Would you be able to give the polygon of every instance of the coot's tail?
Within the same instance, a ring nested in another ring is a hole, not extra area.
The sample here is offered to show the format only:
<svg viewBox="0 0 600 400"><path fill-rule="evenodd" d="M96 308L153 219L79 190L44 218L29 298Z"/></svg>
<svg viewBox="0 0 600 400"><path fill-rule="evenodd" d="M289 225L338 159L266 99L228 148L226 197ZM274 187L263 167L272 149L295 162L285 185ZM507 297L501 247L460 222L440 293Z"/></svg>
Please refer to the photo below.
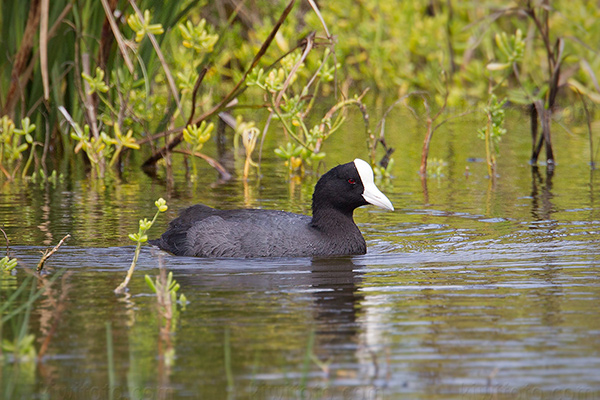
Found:
<svg viewBox="0 0 600 400"><path fill-rule="evenodd" d="M217 210L202 204L198 204L187 208L181 211L179 217L170 222L168 230L159 238L147 241L152 245L156 246L163 250L179 256L186 255L189 245L187 241L187 233L194 223L214 214Z"/></svg>
<svg viewBox="0 0 600 400"><path fill-rule="evenodd" d="M185 255L186 245L186 234L184 231L178 230L172 228L165 232L159 239L153 239L148 241L150 244L158 247L163 250L171 253L178 256Z"/></svg>

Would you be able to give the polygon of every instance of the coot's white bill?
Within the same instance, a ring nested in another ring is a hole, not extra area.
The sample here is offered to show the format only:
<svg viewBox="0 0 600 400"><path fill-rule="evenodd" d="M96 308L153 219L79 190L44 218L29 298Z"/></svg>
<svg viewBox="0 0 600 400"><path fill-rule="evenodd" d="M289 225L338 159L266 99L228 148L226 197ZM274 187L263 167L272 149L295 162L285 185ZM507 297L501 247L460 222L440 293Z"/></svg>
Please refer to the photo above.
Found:
<svg viewBox="0 0 600 400"><path fill-rule="evenodd" d="M376 186L374 182L374 176L372 168L366 161L356 158L354 162L364 187L364 190L362 196L368 203L394 212L394 208L391 202Z"/></svg>

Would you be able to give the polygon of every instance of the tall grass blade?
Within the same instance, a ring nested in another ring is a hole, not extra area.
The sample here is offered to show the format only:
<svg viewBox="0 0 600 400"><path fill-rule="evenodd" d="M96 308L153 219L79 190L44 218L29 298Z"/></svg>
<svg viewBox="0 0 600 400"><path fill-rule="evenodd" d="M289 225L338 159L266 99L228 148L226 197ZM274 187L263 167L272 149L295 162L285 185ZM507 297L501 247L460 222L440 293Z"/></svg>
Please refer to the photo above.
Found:
<svg viewBox="0 0 600 400"><path fill-rule="evenodd" d="M49 100L49 96L50 92L49 85L48 58L47 48L48 30L49 8L49 0L41 0L41 8L40 25L39 40L40 62L41 73L43 85L44 97L45 100Z"/></svg>
<svg viewBox="0 0 600 400"><path fill-rule="evenodd" d="M116 23L107 0L101 0L101 2L111 29L116 40L120 51L126 65L130 73L133 74L135 70L133 63L128 55L124 40L118 27Z"/></svg>
<svg viewBox="0 0 600 400"><path fill-rule="evenodd" d="M16 308L5 316L0 320L0 325L6 322L21 312L28 307L40 297L44 293L48 286L52 285L56 279L63 273L57 273L41 288L31 296L29 298L25 303ZM14 296L14 293L11 297L11 300ZM0 312L4 310L0 309Z"/></svg>

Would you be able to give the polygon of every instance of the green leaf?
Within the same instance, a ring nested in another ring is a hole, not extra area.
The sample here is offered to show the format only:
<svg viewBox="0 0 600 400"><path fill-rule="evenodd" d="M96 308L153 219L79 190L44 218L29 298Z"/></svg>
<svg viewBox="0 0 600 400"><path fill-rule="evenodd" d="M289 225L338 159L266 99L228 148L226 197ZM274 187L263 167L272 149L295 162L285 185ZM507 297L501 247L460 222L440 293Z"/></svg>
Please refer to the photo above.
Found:
<svg viewBox="0 0 600 400"><path fill-rule="evenodd" d="M286 160L290 158L290 157L281 147L276 149L275 148L274 152L277 156L283 159L287 159Z"/></svg>
<svg viewBox="0 0 600 400"><path fill-rule="evenodd" d="M187 304L187 299L185 295L185 294L182 293L179 298L179 302L181 303L182 307L182 309L184 309L186 304Z"/></svg>
<svg viewBox="0 0 600 400"><path fill-rule="evenodd" d="M150 276L146 274L145 276L145 280L148 286L156 293L157 293L157 289L154 283L150 277Z"/></svg>
<svg viewBox="0 0 600 400"><path fill-rule="evenodd" d="M0 259L0 270L5 270L3 271L9 272L14 269L17 265L17 260L16 258L12 258L12 259L7 256L3 257L5 258Z"/></svg>
<svg viewBox="0 0 600 400"><path fill-rule="evenodd" d="M28 145L29 144L25 143L17 147L16 151L19 153L21 153L26 150L27 150L28 146Z"/></svg>
<svg viewBox="0 0 600 400"><path fill-rule="evenodd" d="M151 18L149 10L145 10L143 16L143 23L139 16L135 13L131 14L127 19L127 22L131 29L136 33L135 37L135 41L139 43L144 37L148 33L155 35L159 35L165 32L161 24L150 24Z"/></svg>
<svg viewBox="0 0 600 400"><path fill-rule="evenodd" d="M157 207L160 212L165 212L168 208L167 204L166 206L166 202L163 198L159 198L156 202L155 200L155 206Z"/></svg>

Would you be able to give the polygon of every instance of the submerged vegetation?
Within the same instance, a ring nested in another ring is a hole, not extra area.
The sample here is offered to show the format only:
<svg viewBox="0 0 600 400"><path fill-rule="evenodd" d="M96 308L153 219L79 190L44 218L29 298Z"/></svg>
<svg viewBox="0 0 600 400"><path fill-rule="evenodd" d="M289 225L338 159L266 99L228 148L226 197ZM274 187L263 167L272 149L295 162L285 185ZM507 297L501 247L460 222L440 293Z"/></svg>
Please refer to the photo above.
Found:
<svg viewBox="0 0 600 400"><path fill-rule="evenodd" d="M488 116L492 93L512 105L523 105L531 120L533 164L545 144L547 161L554 163L550 126L558 106L600 101L599 73L600 11L593 2L537 0L473 4L451 1L406 1L399 4L368 0L351 7L341 0L324 2L268 1L213 4L201 2L69 1L5 3L1 6L3 58L0 62L0 167L4 181L28 177L34 171L56 169L61 158L84 154L92 177L100 178L120 172L124 165L141 159L127 153L142 150L146 168L165 158L168 178L172 152L181 152L192 159L190 176L198 175L195 158L202 158L227 178L232 174L220 162L221 154L206 155L202 145L211 138L234 146L243 166L239 174L248 180L251 169L260 165L265 137L275 135L278 146L276 153L293 173L315 168L325 155L327 138L333 134L342 135L348 105L356 105L364 117L370 161L374 165L379 161L384 173L393 151L393 139L387 139L383 128L378 136L370 130L370 117L379 113L369 105L395 95L419 114L461 115L456 109L479 109ZM491 141L483 150L492 169ZM231 126L234 139L224 139L225 125ZM428 96L425 111L416 100ZM425 173L427 152L420 170ZM188 150L180 148L181 141L188 143ZM424 134L431 136L436 126Z"/></svg>
<svg viewBox="0 0 600 400"><path fill-rule="evenodd" d="M0 392L4 398L19 397L23 386L34 383L37 367L43 372L43 359L60 324L62 314L65 309L70 287L69 279L72 274L59 271L49 275L43 269L45 263L71 235L67 234L52 250L47 249L43 252L35 272L25 264L10 256L9 239L1 228L7 243L7 255L0 260ZM157 298L157 318L159 322L159 354L166 370L170 370L170 366L174 363L175 353L173 345L173 337L179 322L179 316L188 303L185 294L178 294L180 286L173 277L172 271L168 273L161 267L160 275L154 281L146 274L146 282ZM157 212L151 221L144 219L139 221L139 233L128 235L137 244L132 263L125 280L114 292L124 293L136 265L142 244L148 240L146 233L154 223L160 213L164 213L168 208L165 201L161 198L155 202ZM43 318L48 326L44 337L32 332L32 313L41 309L33 306L40 297L44 297ZM107 323L107 350L110 373L109 383L111 387L111 395L115 384L111 330L110 323ZM17 287L14 272L17 266L26 276ZM55 281L63 277L60 289L55 288Z"/></svg>

